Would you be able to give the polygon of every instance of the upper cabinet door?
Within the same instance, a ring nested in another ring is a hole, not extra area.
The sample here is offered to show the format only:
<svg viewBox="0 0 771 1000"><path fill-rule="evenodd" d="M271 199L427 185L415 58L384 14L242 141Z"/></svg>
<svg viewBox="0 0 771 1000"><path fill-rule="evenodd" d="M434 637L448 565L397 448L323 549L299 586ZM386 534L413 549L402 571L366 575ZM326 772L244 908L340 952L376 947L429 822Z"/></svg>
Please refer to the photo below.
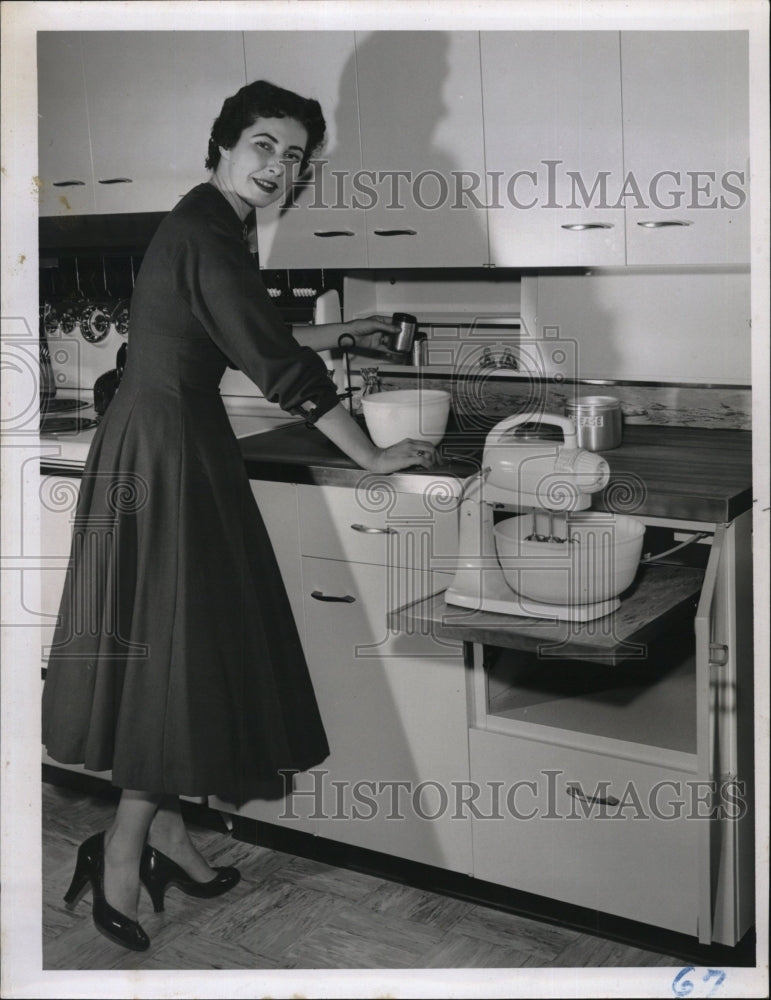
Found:
<svg viewBox="0 0 771 1000"><path fill-rule="evenodd" d="M634 175L635 187L626 201L629 264L713 264L749 262L749 140L748 37L746 32L621 32L625 162L627 176Z"/></svg>
<svg viewBox="0 0 771 1000"><path fill-rule="evenodd" d="M93 153L97 213L157 212L171 210L182 195L209 176L204 165L211 126L226 99L245 83L242 35L238 32L120 32L83 33L82 37L88 107Z"/></svg>
<svg viewBox="0 0 771 1000"><path fill-rule="evenodd" d="M614 207L623 172L619 39L617 32L524 32L482 32L481 46L491 263L502 266L541 266L616 265L625 263L624 206Z"/></svg>
<svg viewBox="0 0 771 1000"><path fill-rule="evenodd" d="M366 216L369 265L373 267L456 266L480 266L487 262L486 216L484 209L484 154L478 33L472 32L377 32L356 34L356 56L360 106L363 173L358 197ZM473 191L471 198L463 194L464 189Z"/></svg>
<svg viewBox="0 0 771 1000"><path fill-rule="evenodd" d="M363 212L351 206L352 181L361 169L354 35L350 32L322 31L266 31L244 33L247 82L263 79L320 102L328 130L324 146L316 155L313 170L305 185L296 189L293 205L282 212L279 203L257 214L260 266L272 268L367 267Z"/></svg>
<svg viewBox="0 0 771 1000"><path fill-rule="evenodd" d="M82 46L83 34L74 32L39 32L38 37L38 151L39 211L41 216L89 214L94 211L94 189L83 69Z"/></svg>

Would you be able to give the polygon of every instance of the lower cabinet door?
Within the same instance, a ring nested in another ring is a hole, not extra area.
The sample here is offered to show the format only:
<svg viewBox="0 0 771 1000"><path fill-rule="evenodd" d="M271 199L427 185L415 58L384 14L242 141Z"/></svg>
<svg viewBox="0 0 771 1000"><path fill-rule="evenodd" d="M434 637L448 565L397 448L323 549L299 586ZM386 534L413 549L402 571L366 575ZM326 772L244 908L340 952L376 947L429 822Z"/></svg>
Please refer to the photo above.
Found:
<svg viewBox="0 0 771 1000"><path fill-rule="evenodd" d="M705 810L694 775L472 728L470 732L471 781L479 790L473 822L474 874L476 878L691 935L697 934L698 898L698 825L709 820L697 818Z"/></svg>
<svg viewBox="0 0 771 1000"><path fill-rule="evenodd" d="M390 633L385 620L389 610L429 592L430 574L395 570L386 566L308 557L303 558L307 655L315 690L332 754L315 770L319 836L463 873L471 873L471 826L468 818L456 818L457 797L467 786L469 775L465 669L460 644L441 644L427 635Z"/></svg>

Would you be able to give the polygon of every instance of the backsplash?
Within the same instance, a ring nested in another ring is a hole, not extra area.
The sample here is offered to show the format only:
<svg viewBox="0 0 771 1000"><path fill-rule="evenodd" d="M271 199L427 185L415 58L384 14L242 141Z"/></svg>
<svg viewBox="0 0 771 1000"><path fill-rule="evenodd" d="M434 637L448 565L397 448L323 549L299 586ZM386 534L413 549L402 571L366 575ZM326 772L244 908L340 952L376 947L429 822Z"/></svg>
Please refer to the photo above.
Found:
<svg viewBox="0 0 771 1000"><path fill-rule="evenodd" d="M461 427L470 430L484 429L508 415L530 409L541 412L564 413L566 403L579 396L606 395L620 400L624 423L649 425L750 430L752 399L750 386L685 385L681 384L656 385L628 382L597 383L588 381L486 376L460 377L423 375L418 372L401 375L388 374L381 378L383 389L413 388L417 385L448 390L452 396L454 412Z"/></svg>

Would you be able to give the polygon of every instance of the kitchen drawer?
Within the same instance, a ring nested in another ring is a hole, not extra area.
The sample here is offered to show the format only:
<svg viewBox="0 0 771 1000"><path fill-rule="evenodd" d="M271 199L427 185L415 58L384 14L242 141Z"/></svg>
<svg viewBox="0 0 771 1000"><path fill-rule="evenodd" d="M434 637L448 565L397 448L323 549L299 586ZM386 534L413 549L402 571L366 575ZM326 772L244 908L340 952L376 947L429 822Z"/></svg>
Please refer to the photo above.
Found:
<svg viewBox="0 0 771 1000"><path fill-rule="evenodd" d="M476 878L691 935L696 935L699 896L698 855L700 825L707 821L689 816L690 811L706 811L704 803L698 804L693 775L606 756L561 748L540 742L472 729L469 734L471 779L481 790L473 820L474 874ZM497 810L493 808L495 784L499 785Z"/></svg>
<svg viewBox="0 0 771 1000"><path fill-rule="evenodd" d="M302 557L302 573L307 647L306 654L309 662L314 659L319 648L328 639L327 630L332 630L334 642L344 644L347 656L355 658L442 655L462 658L461 645L454 641L435 638L430 627L409 631L392 629L388 624L388 613L395 608L445 588L450 580L446 574L422 572L413 568L325 559L314 557ZM309 628L310 618L317 622L316 613L320 608L326 611L325 617L317 620L327 622L322 632Z"/></svg>
<svg viewBox="0 0 771 1000"><path fill-rule="evenodd" d="M302 555L388 565L410 566L423 572L432 569L452 571L457 553L458 523L457 500L443 484L436 484L424 493L396 493L386 477L364 476L358 488L298 486L299 496L301 548Z"/></svg>

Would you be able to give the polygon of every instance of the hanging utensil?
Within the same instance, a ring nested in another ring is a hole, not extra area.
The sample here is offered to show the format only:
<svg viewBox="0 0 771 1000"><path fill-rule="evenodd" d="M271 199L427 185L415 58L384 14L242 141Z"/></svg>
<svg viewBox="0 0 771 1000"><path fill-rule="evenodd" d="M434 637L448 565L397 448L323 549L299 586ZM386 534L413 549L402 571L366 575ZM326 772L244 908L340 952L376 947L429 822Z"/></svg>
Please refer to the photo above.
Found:
<svg viewBox="0 0 771 1000"><path fill-rule="evenodd" d="M78 312L73 304L61 306L59 317L59 327L62 333L67 336L73 332L78 324Z"/></svg>
<svg viewBox="0 0 771 1000"><path fill-rule="evenodd" d="M128 336L129 330L130 306L131 298L124 298L119 300L112 311L111 316L111 320L115 327L117 332L122 336ZM133 259L133 255L130 259L130 263L132 295L135 283L135 277Z"/></svg>
<svg viewBox="0 0 771 1000"><path fill-rule="evenodd" d="M97 343L105 339L109 333L111 322L109 307L96 302L89 302L81 314L80 321L80 328L84 339L91 343ZM106 270L104 257L102 258L103 283L106 298L109 294L107 287Z"/></svg>
<svg viewBox="0 0 771 1000"><path fill-rule="evenodd" d="M111 320L109 314L100 306L95 303L88 303L80 316L79 323L81 333L84 339L91 343L97 343L105 339L109 332Z"/></svg>
<svg viewBox="0 0 771 1000"><path fill-rule="evenodd" d="M84 299L81 291L77 258L74 258L75 279L77 292L70 291L66 299L59 306L59 329L64 336L68 336L73 333L78 325L80 316L85 305Z"/></svg>
<svg viewBox="0 0 771 1000"><path fill-rule="evenodd" d="M43 307L43 328L46 336L53 336L59 331L59 317L56 309L49 302L44 302Z"/></svg>
<svg viewBox="0 0 771 1000"><path fill-rule="evenodd" d="M120 299L110 314L110 319L116 330L121 336L128 337L129 327L129 313L130 299Z"/></svg>

